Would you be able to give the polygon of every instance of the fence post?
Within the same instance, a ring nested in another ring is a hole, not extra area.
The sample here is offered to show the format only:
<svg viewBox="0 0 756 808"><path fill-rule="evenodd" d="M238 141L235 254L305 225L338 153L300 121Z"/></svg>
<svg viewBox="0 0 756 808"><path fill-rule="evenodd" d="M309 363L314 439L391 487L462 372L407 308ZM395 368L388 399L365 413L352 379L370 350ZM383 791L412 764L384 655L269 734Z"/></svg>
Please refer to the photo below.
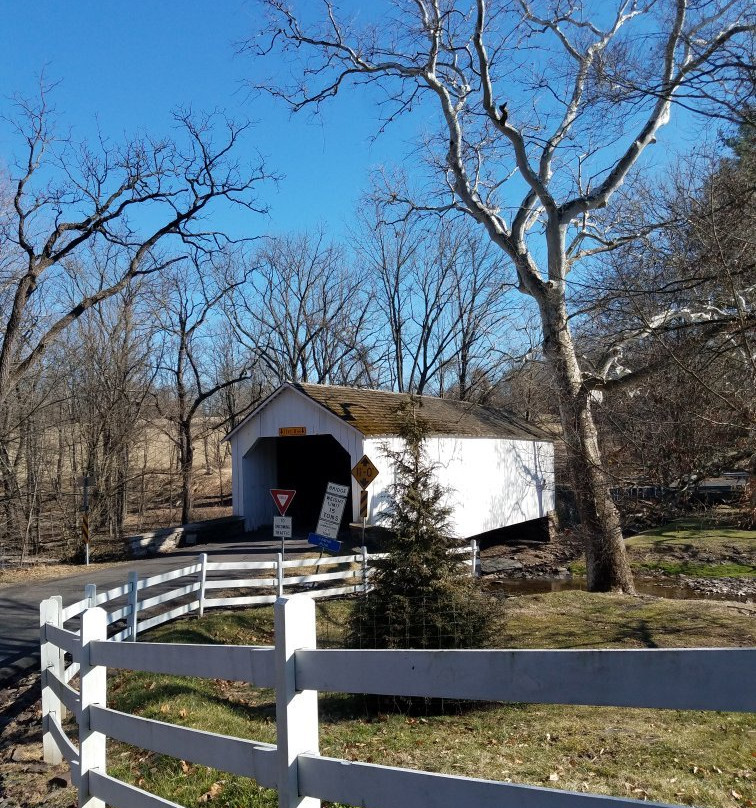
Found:
<svg viewBox="0 0 756 808"><path fill-rule="evenodd" d="M363 594L367 594L368 590L368 576L369 572L368 565L368 552L367 547L363 545L361 548L361 557L362 555L361 564L362 570L363 590Z"/></svg>
<svg viewBox="0 0 756 808"><path fill-rule="evenodd" d="M206 567L207 563L207 554L202 552L199 556L200 571L199 569L199 591L198 614L200 618L204 616L204 606L206 583L206 575L207 571Z"/></svg>
<svg viewBox="0 0 756 808"><path fill-rule="evenodd" d="M276 679L276 725L279 808L320 808L320 799L299 795L297 758L299 754L307 753L319 754L317 690L297 691L296 686L296 650L303 648L316 648L315 604L312 598L302 593L277 599L274 608Z"/></svg>
<svg viewBox="0 0 756 808"><path fill-rule="evenodd" d="M92 608L97 606L96 599L97 593L97 589L96 584L86 584L85 587L85 598L87 602L87 608Z"/></svg>
<svg viewBox="0 0 756 808"><path fill-rule="evenodd" d="M94 641L105 641L107 636L107 615L104 609L95 606L82 613L80 635L81 648L80 661L80 689L81 711L79 719L79 808L105 808L105 801L91 795L89 784L89 772L94 769L106 775L106 737L103 733L90 730L90 707L95 704L106 708L106 668L102 666L95 666L90 663L90 643Z"/></svg>
<svg viewBox="0 0 756 808"><path fill-rule="evenodd" d="M277 589L277 597L283 597L284 577L283 554L279 553L276 556L276 567Z"/></svg>
<svg viewBox="0 0 756 808"><path fill-rule="evenodd" d="M130 607L130 611L128 617L129 641L136 641L137 635L138 607L138 572L130 572L128 582L128 602Z"/></svg>
<svg viewBox="0 0 756 808"><path fill-rule="evenodd" d="M471 555L471 574L473 578L477 576L478 552L478 546L476 540L473 538L470 543Z"/></svg>
<svg viewBox="0 0 756 808"><path fill-rule="evenodd" d="M62 755L48 729L49 722L54 721L60 724L63 719L62 710L63 705L49 685L49 677L51 673L63 681L62 651L46 639L46 625L49 623L62 628L62 599L58 597L52 597L40 602L40 643L43 739L43 761L50 764L58 764L62 762Z"/></svg>

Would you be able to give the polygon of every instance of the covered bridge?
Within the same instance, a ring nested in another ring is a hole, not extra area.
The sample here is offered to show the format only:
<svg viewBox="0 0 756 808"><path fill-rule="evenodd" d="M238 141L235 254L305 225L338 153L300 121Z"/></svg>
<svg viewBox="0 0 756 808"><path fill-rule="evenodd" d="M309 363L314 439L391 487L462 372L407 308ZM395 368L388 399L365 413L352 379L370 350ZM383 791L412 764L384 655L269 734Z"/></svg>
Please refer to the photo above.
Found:
<svg viewBox="0 0 756 808"><path fill-rule="evenodd" d="M405 394L349 387L286 383L266 398L228 436L232 451L232 490L234 515L244 516L247 531L271 523L276 510L269 490L277 487L298 491L289 510L296 533L314 530L328 481L348 486L350 490L342 525L359 521L359 484L351 477L351 469L366 454L380 472L369 488L367 524L378 524L387 503L387 492L393 480L393 470L385 449L398 449L399 408L409 397ZM428 396L419 396L420 414L429 425L431 434L425 446L430 459L437 464L438 481L448 490L455 534L464 538L498 528L545 517L554 507L553 444L545 433L505 410Z"/></svg>

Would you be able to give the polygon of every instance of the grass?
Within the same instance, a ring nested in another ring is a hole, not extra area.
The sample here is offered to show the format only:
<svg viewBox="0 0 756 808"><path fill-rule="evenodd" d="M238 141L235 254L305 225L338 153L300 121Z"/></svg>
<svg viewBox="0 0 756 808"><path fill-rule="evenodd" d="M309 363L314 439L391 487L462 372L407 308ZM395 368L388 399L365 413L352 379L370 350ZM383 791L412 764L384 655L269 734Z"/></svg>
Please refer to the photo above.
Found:
<svg viewBox="0 0 756 808"><path fill-rule="evenodd" d="M715 520L702 517L679 518L659 527L642 532L626 540L626 546L632 570L638 576L658 575L676 577L680 575L697 578L724 578L753 577L756 573L756 531L719 526ZM570 572L578 577L587 574L584 561L574 561L569 566Z"/></svg>
<svg viewBox="0 0 756 808"><path fill-rule="evenodd" d="M361 696L320 694L321 753L350 759L590 792L722 808L754 804L753 743L756 725L752 715L543 705L492 704L421 717L400 714L370 715ZM572 591L508 599L499 629L502 647L667 647L756 644L755 607L745 604L696 601L670 601ZM275 743L274 693L237 683L137 673L117 673L111 679L109 704L121 710L165 721ZM111 742L110 773L188 807L200 804L273 808L277 796L252 781ZM208 613L201 621L192 618L154 630L149 638L156 641L267 644L272 642L272 609ZM345 600L317 603L319 646L340 646L349 605Z"/></svg>
<svg viewBox="0 0 756 808"><path fill-rule="evenodd" d="M702 517L679 518L664 525L640 533L628 539L626 543L630 549L654 549L658 551L676 547L685 549L700 548L710 551L725 551L729 549L753 553L756 545L756 531L720 526L713 520Z"/></svg>
<svg viewBox="0 0 756 808"><path fill-rule="evenodd" d="M644 532L630 538L626 542L632 567L637 574L660 574L668 576L685 576L701 578L750 577L756 575L756 532L719 526L714 521L703 518L684 518Z"/></svg>

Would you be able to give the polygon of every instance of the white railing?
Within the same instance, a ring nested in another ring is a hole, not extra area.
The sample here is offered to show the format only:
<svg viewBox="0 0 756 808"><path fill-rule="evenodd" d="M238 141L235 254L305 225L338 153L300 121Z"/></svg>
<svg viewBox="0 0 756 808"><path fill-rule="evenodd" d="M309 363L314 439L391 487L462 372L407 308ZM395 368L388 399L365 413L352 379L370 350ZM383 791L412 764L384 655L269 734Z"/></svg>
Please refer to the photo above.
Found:
<svg viewBox="0 0 756 808"><path fill-rule="evenodd" d="M370 553L364 545L356 554L328 557L314 557L285 560L280 552L272 561L238 562L217 562L208 560L208 554L202 553L194 564L142 579L134 572L129 573L127 584L99 593L93 584L85 587L85 598L61 609L59 627L81 615L89 606L106 606L108 626L125 620L125 627L112 634L111 639L135 641L140 632L193 612L202 617L206 608L223 608L231 606L272 604L278 597L307 589L312 598L336 597L365 591L370 587L371 561L386 558L386 553ZM454 549L452 553L467 556L461 563L470 567L473 576L479 573L479 555L477 542L473 539L469 545ZM148 596L147 591L181 579L189 579L180 586ZM252 578L223 577L224 572L236 574L249 572ZM207 593L247 590L245 595L209 594ZM79 669L75 666L67 672L69 680ZM167 610L163 607L175 601L180 601ZM320 572L327 567L335 567L334 571ZM307 568L316 570L302 573Z"/></svg>
<svg viewBox="0 0 756 808"><path fill-rule="evenodd" d="M413 650L317 650L314 605L307 593L277 599L274 609L276 647L142 643L128 644L107 640L108 615L95 605L83 611L79 633L60 628L60 598L52 598L41 605L43 729L46 761L70 760L81 808L164 808L177 805L107 775L106 738L111 738L152 751L248 777L279 792L279 805L288 808L317 808L322 800L382 808L455 808L469 804L481 808L620 808L640 801L448 775L324 757L319 754L318 691L475 700L703 710L755 711L754 672L756 649L522 650L417 651ZM276 746L177 726L119 712L107 707L106 668L113 668L241 681L276 691ZM67 685L61 671L64 651L80 665L79 692ZM65 705L78 722L78 747L66 736L61 723Z"/></svg>

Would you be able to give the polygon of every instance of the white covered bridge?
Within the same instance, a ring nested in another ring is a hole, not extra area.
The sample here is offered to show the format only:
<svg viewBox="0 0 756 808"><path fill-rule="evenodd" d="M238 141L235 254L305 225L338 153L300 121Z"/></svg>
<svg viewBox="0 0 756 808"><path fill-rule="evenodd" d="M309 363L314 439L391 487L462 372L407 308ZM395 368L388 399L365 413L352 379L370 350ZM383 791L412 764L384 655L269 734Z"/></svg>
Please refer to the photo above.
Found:
<svg viewBox="0 0 756 808"><path fill-rule="evenodd" d="M296 531L313 531L328 481L350 486L343 527L359 519L359 486L351 476L351 469L366 454L380 471L368 490L368 524L378 524L387 502L387 492L393 480L393 470L385 449L399 449L399 409L408 396L391 392L335 386L286 383L269 396L227 436L232 448L234 515L243 516L247 531L271 523L276 510L269 489L286 488L298 491L289 511ZM554 477L553 444L545 433L505 410L428 396L415 397L431 433L425 447L431 460L436 463L439 482L448 490L455 534L464 537L544 517L554 509Z"/></svg>

